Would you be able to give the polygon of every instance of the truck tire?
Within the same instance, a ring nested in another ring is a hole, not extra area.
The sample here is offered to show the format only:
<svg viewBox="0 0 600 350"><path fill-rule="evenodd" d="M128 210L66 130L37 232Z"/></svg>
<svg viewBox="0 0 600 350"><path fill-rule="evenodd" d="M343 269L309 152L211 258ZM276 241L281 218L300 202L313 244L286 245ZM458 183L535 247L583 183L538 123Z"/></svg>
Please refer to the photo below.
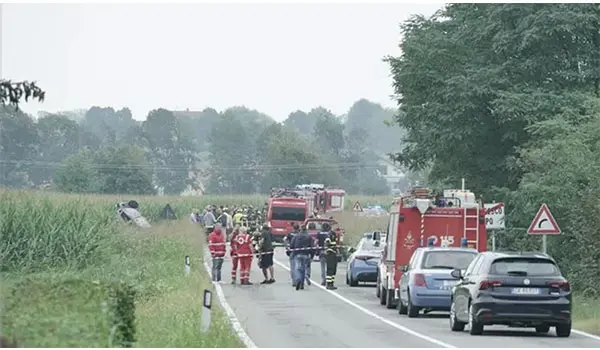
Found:
<svg viewBox="0 0 600 350"><path fill-rule="evenodd" d="M381 291L380 288L381 288L380 283L380 279L378 274L377 278L376 287L376 297L379 298L380 298Z"/></svg>
<svg viewBox="0 0 600 350"><path fill-rule="evenodd" d="M381 286L380 297L380 304L382 305L386 305L387 297L387 290Z"/></svg>

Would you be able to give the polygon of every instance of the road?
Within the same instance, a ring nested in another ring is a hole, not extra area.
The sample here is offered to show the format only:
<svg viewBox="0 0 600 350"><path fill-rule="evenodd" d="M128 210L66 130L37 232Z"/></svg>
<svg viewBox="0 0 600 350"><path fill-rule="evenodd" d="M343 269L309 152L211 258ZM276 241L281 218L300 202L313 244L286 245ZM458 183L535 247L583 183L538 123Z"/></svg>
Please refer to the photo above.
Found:
<svg viewBox="0 0 600 350"><path fill-rule="evenodd" d="M328 291L320 286L320 272L318 263L312 263L313 286L307 286L305 290L297 291L292 287L288 267L289 261L282 248L278 248L275 257L275 283L270 285L258 285L264 279L255 260L252 267L251 280L256 283L252 286L230 285L231 261L226 261L223 266L223 292L228 302L248 335L258 347L297 348L316 347L411 348L440 347L481 348L582 348L600 348L600 340L574 333L568 338L557 338L552 330L548 335L536 335L532 329L516 329L499 326L487 327L483 336L472 336L466 332L450 332L447 314L429 314L413 320L398 314L397 310L389 310L379 304L373 286L348 287L345 283L345 263L338 267L337 283L338 291Z"/></svg>

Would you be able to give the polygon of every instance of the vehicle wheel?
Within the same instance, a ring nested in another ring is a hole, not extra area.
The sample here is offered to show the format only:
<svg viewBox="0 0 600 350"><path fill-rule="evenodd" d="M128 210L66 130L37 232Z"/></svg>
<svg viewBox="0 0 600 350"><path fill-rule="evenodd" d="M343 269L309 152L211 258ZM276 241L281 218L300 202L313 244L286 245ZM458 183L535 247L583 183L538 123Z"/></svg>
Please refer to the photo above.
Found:
<svg viewBox="0 0 600 350"><path fill-rule="evenodd" d="M419 308L414 306L412 303L409 290L407 290L408 305L407 306L407 314L409 318L415 318L419 316Z"/></svg>
<svg viewBox="0 0 600 350"><path fill-rule="evenodd" d="M451 304L449 321L450 325L450 329L453 331L459 332L460 331L464 331L465 326L466 324L465 323L458 320L456 316L456 307L455 302L456 301L452 300Z"/></svg>
<svg viewBox="0 0 600 350"><path fill-rule="evenodd" d="M563 324L556 326L556 333L557 337L569 337L571 332L571 323L567 323L569 324Z"/></svg>
<svg viewBox="0 0 600 350"><path fill-rule="evenodd" d="M473 305L469 305L469 331L471 335L481 335L483 332L484 327L481 323L476 321L474 318L474 309Z"/></svg>
<svg viewBox="0 0 600 350"><path fill-rule="evenodd" d="M398 310L400 315L406 315L407 313L407 308L403 303L401 297L398 300Z"/></svg>
<svg viewBox="0 0 600 350"><path fill-rule="evenodd" d="M349 277L347 273L346 274L346 285L349 285L350 284L349 279Z"/></svg>
<svg viewBox="0 0 600 350"><path fill-rule="evenodd" d="M393 309L395 308L394 301L394 295L393 291L388 291L386 297L387 295L386 302L386 308L389 309Z"/></svg>
<svg viewBox="0 0 600 350"><path fill-rule="evenodd" d="M379 298L380 298L381 291L380 290L380 279L378 275L376 285L376 297Z"/></svg>
<svg viewBox="0 0 600 350"><path fill-rule="evenodd" d="M381 287L380 296L380 304L382 305L386 305L387 299L387 290L383 288L383 286Z"/></svg>
<svg viewBox="0 0 600 350"><path fill-rule="evenodd" d="M536 333L543 334L545 334L549 332L550 328L550 326L546 325L540 325L535 327Z"/></svg>
<svg viewBox="0 0 600 350"><path fill-rule="evenodd" d="M349 284L351 287L355 287L358 286L359 283L358 280L354 280L351 276L349 279Z"/></svg>

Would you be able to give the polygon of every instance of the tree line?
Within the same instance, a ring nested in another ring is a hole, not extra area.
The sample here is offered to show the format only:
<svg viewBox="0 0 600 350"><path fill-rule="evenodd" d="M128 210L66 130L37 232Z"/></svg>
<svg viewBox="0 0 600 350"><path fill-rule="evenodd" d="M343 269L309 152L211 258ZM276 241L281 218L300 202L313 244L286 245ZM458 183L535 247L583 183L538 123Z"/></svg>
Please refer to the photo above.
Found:
<svg viewBox="0 0 600 350"><path fill-rule="evenodd" d="M384 178L381 160L399 144L400 129L384 123L392 120L396 111L364 99L355 102L345 116L338 116L321 106L308 111L296 111L280 124L263 113L244 107L233 107L220 112L210 108L199 111L172 111L161 108L151 111L144 121L136 121L128 108L118 109L94 106L87 110L44 114L35 118L12 106L4 106L0 111L0 185L8 187L26 188L37 187L75 193L179 194L186 189L203 189L205 193L267 193L271 187L290 186L301 183L320 183L345 188L349 193L387 194L390 190Z"/></svg>
<svg viewBox="0 0 600 350"><path fill-rule="evenodd" d="M414 16L403 24L402 56L386 58L391 67L399 108L395 123L406 131L400 152L394 158L413 170L426 170L431 184L456 186L464 176L468 186L488 200L505 201L507 208L507 231L498 235L499 246L505 249L541 250L540 237L527 237L526 230L541 204L546 202L562 228L563 236L549 238L549 250L581 291L594 294L599 290L595 282L600 276L600 229L595 221L600 215L600 152L600 4L450 4L431 17Z"/></svg>

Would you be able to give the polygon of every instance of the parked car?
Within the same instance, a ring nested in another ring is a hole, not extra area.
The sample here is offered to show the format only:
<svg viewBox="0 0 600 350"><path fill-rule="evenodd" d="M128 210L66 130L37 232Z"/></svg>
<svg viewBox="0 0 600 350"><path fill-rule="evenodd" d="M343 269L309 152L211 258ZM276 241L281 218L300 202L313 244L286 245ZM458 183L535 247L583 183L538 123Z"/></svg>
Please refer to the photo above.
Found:
<svg viewBox="0 0 600 350"><path fill-rule="evenodd" d="M450 318L450 327L452 331L463 331L467 324L471 335L483 334L484 326L497 324L520 327L534 327L537 333L547 333L551 327L555 327L557 337L568 337L571 332L571 319L572 297L569 283L563 276L555 261L549 255L540 253L517 253L483 252L478 255L465 271L453 270L451 275L459 280L452 292Z"/></svg>
<svg viewBox="0 0 600 350"><path fill-rule="evenodd" d="M349 252L351 253L348 260L346 275L346 283L351 286L356 286L361 282L370 282L375 283L377 280L377 272L378 264L381 258L382 249L379 241L373 240L366 237L361 239L355 248L350 248Z"/></svg>
<svg viewBox="0 0 600 350"><path fill-rule="evenodd" d="M421 309L425 312L436 311L450 311L451 289L458 282L451 274L454 269L466 269L479 252L475 249L462 247L420 247L415 250L408 265L403 268L403 274L400 280L398 309L400 314L407 314L410 318L417 317Z"/></svg>

